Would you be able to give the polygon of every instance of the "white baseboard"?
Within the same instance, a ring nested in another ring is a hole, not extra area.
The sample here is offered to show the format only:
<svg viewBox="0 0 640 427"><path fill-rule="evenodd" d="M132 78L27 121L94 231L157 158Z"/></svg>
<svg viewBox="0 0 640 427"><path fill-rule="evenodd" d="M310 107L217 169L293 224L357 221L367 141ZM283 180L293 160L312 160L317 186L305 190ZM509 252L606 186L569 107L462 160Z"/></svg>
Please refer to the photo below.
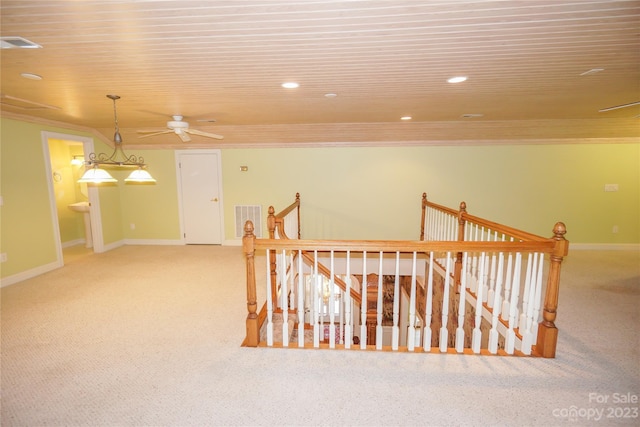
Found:
<svg viewBox="0 0 640 427"><path fill-rule="evenodd" d="M48 272L59 268L63 266L62 260L47 264L28 270L0 279L0 287L4 287L35 277Z"/></svg>
<svg viewBox="0 0 640 427"><path fill-rule="evenodd" d="M123 241L125 245L183 245L185 244L184 240L180 239L175 240L165 239L126 239Z"/></svg>
<svg viewBox="0 0 640 427"><path fill-rule="evenodd" d="M64 241L61 245L62 248L66 248L86 243L86 240L83 238L82 238L74 240L65 242Z"/></svg>
<svg viewBox="0 0 640 427"><path fill-rule="evenodd" d="M572 250L613 250L636 251L640 251L640 244L636 243L618 244L587 243L569 243L569 252Z"/></svg>
<svg viewBox="0 0 640 427"><path fill-rule="evenodd" d="M94 249L95 252L98 253L106 252L117 248L122 246L126 244L124 240L120 240L120 241L113 242L109 244L103 246L103 250L102 251L98 251Z"/></svg>

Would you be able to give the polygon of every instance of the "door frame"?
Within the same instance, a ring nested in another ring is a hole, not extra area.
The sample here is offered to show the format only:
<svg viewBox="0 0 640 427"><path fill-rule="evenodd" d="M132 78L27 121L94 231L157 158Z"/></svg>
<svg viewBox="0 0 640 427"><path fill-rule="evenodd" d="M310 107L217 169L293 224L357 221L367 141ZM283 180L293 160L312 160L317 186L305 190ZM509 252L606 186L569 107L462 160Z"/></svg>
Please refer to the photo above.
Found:
<svg viewBox="0 0 640 427"><path fill-rule="evenodd" d="M183 155L187 155L200 154L204 155L217 154L217 176L219 200L220 230L221 244L224 244L225 238L224 204L222 178L222 165L221 158L222 154L220 149L186 149L184 150L175 150L175 167L177 179L178 206L179 214L180 240L183 245L186 245L183 205L182 180L180 162Z"/></svg>
<svg viewBox="0 0 640 427"><path fill-rule="evenodd" d="M94 142L93 138L70 134L66 134L48 131L41 131L41 138L44 156L50 207L56 250L56 261L61 267L64 263L63 258L62 245L59 226L59 221L53 183L53 176L51 164L51 156L49 146L49 140L52 139L82 143L84 157L88 160L88 154L94 152ZM91 227L93 242L93 251L97 253L104 252L104 244L100 211L100 204L98 190L97 186L87 185L88 197L91 208L89 213L91 222Z"/></svg>

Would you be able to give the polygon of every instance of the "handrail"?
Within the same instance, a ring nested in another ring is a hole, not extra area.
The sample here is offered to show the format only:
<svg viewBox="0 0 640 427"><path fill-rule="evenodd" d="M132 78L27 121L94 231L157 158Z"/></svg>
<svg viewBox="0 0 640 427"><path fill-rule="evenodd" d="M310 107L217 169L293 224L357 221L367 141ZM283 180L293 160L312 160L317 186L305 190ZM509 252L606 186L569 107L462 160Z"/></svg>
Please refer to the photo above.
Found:
<svg viewBox="0 0 640 427"><path fill-rule="evenodd" d="M378 240L297 240L275 239L255 239L255 249L297 250L325 252L350 250L357 251L368 251L375 252L379 251L408 253L415 252L426 253L431 251L438 252L478 251L529 252L536 252L553 253L556 243L552 238L542 242L520 242L516 241L512 242L462 241L400 241Z"/></svg>
<svg viewBox="0 0 640 427"><path fill-rule="evenodd" d="M275 238L275 232L277 231L280 238L289 239L292 237L287 236L286 231L284 226L286 217L295 209L297 209L297 234L296 239L300 239L301 235L300 228L300 194L296 193L295 201L277 214L275 214L275 210L273 206L269 206L268 213L267 222L270 238Z"/></svg>

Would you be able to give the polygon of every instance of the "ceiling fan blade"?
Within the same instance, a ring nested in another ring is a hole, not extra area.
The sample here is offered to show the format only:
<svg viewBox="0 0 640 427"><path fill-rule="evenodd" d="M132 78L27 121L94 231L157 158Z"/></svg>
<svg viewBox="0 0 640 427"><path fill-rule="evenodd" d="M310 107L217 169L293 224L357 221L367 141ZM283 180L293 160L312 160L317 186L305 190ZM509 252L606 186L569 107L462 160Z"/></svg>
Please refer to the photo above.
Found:
<svg viewBox="0 0 640 427"><path fill-rule="evenodd" d="M606 108L600 109L599 112L605 112L613 110L618 109L629 107L640 104L640 101L635 101L637 102L633 102L625 104L614 106Z"/></svg>
<svg viewBox="0 0 640 427"><path fill-rule="evenodd" d="M182 141L183 142L190 142L191 140L191 139L187 133L186 133L181 129L176 129L175 132L180 138Z"/></svg>
<svg viewBox="0 0 640 427"><path fill-rule="evenodd" d="M138 131L138 133L145 133L147 134L139 136L138 138L144 138L159 135L168 133L172 132L171 130L167 130L165 131L149 131L152 133L147 133L148 132L146 131Z"/></svg>
<svg viewBox="0 0 640 427"><path fill-rule="evenodd" d="M223 139L224 137L220 135L215 134L201 131L193 129L189 129L184 131L186 131L186 132L201 136L218 139Z"/></svg>

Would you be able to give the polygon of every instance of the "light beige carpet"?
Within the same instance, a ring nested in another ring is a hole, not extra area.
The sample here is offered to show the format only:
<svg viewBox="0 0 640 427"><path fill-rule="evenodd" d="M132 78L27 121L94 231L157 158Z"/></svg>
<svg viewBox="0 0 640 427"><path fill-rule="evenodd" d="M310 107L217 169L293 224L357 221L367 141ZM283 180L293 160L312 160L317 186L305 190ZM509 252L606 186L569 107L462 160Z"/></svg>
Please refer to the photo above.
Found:
<svg viewBox="0 0 640 427"><path fill-rule="evenodd" d="M640 396L640 255L637 251L619 252L572 251L564 265L557 322L560 332L557 359L345 351L248 348L240 347L245 332L246 300L243 256L239 247L197 246L127 246L102 254L89 254L77 247L65 251L65 268L1 289L1 335L2 426L367 425L596 425L587 419L603 411L597 425L638 424L638 403L613 402L614 396Z"/></svg>

